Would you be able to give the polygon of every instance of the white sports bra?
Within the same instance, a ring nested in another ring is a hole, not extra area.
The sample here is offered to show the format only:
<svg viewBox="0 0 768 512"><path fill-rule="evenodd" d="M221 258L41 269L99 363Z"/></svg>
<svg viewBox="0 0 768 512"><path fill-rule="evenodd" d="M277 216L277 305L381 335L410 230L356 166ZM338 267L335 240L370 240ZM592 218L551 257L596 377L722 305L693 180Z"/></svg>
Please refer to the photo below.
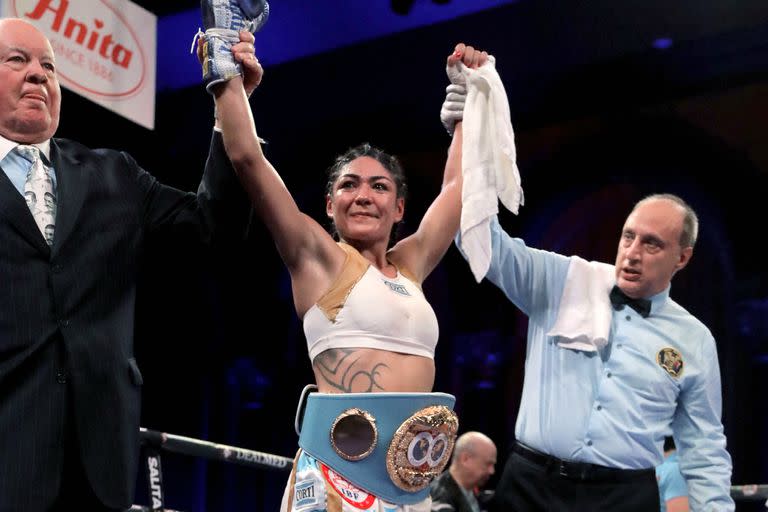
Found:
<svg viewBox="0 0 768 512"><path fill-rule="evenodd" d="M439 333L436 315L417 285L398 271L396 278L390 278L384 275L355 249L347 244L339 243L347 254L342 272L330 289L308 310L303 319L303 325L311 361L323 351L333 348L370 348L423 356L433 359Z"/></svg>

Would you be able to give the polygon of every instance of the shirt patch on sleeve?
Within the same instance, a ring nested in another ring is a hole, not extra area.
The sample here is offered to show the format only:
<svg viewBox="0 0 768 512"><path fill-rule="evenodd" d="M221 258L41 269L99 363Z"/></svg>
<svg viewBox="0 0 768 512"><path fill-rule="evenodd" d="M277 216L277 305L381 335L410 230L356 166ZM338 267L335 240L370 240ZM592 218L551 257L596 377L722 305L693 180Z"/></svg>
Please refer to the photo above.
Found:
<svg viewBox="0 0 768 512"><path fill-rule="evenodd" d="M682 374L684 369L684 362L680 353L672 347L665 347L658 352L656 358L658 364L670 375L675 378L679 378Z"/></svg>

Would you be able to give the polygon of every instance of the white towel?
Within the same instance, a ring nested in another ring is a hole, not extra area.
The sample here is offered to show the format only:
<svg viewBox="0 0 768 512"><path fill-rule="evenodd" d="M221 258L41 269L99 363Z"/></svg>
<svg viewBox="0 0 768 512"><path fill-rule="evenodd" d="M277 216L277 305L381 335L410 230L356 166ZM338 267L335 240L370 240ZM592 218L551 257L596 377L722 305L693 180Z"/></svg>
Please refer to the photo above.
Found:
<svg viewBox="0 0 768 512"><path fill-rule="evenodd" d="M480 282L487 272L491 258L490 218L498 213L498 199L509 210L516 215L524 200L519 171L516 162L516 151L506 92L495 67L495 58L489 55L489 61L478 69L461 68L467 83L467 95L463 117L462 171L463 175L462 208L460 229L461 237L461 247L466 256L476 281Z"/></svg>
<svg viewBox="0 0 768 512"><path fill-rule="evenodd" d="M551 336L558 336L562 338L558 343L559 347L594 352L607 344L611 323L612 311L609 294L615 283L615 268L607 264L593 261L589 262L581 258L573 256L571 260L555 324L547 334Z"/></svg>

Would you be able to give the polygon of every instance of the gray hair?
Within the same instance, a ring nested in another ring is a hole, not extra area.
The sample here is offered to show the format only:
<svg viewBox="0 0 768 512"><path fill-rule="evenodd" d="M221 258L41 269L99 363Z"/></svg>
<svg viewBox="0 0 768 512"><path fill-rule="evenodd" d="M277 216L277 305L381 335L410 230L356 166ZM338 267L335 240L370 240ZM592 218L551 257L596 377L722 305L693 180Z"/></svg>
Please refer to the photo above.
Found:
<svg viewBox="0 0 768 512"><path fill-rule="evenodd" d="M682 248L691 247L692 249L695 245L698 237L699 223L697 215L690 205L677 195L666 193L657 193L645 197L636 203L632 211L634 212L638 207L648 202L659 200L665 200L673 202L682 208L684 213L683 222L683 228L680 236L679 243Z"/></svg>

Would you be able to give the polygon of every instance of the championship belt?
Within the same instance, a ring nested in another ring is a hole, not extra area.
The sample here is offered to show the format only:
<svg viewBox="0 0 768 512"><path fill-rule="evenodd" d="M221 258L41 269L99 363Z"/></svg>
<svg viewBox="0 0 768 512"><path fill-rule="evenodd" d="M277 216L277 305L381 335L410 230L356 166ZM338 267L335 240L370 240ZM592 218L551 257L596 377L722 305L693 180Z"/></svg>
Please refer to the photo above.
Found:
<svg viewBox="0 0 768 512"><path fill-rule="evenodd" d="M310 393L307 398L299 441L299 447L356 486L394 504L402 505L418 503L429 496L429 483L442 472L450 459L458 428L458 419L452 409L456 399L451 395L440 393L360 393L338 394Z"/></svg>

